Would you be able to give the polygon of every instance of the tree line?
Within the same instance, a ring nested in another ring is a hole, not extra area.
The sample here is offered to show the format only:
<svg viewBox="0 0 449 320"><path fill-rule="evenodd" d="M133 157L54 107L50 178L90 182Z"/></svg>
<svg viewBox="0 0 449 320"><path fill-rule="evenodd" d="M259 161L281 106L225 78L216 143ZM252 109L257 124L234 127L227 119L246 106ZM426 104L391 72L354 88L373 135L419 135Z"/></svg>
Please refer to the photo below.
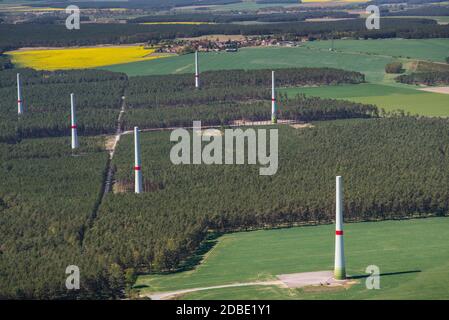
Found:
<svg viewBox="0 0 449 320"><path fill-rule="evenodd" d="M248 107L247 104L270 99L271 70L238 70L206 72L201 74L203 86L201 90L194 90L194 83L192 74L139 77L128 78L125 74L99 70L38 71L31 69L13 69L0 72L0 93L3 98L0 102L0 141L12 142L31 137L45 137L69 135L70 103L70 93L75 93L75 101L77 112L79 134L84 135L115 133L118 114L123 101L121 96L126 96L126 106L132 111L125 114L124 122L127 129L136 122L145 127L173 125L187 122L200 111L210 115L210 120L214 123L226 123L244 115L249 118L258 118L265 117L266 112L259 103ZM344 83L359 83L365 81L362 73L329 68L279 69L276 75L277 86L326 85ZM17 114L16 76L17 72L21 74L22 91L25 113L18 118ZM226 103L243 102L233 107L225 107ZM347 102L347 108L360 106ZM370 113L357 111L353 115ZM142 113L136 109L144 109ZM300 102L306 107L306 102ZM141 119L135 119L139 114Z"/></svg>
<svg viewBox="0 0 449 320"><path fill-rule="evenodd" d="M217 102L250 100L262 100L271 99L271 70L228 70L224 71L210 71L202 73L200 77L201 85L201 90L195 90L193 74L154 76L142 76L130 78L126 90L127 104L128 108L153 108L161 106L192 106L200 104L207 104ZM331 68L290 68L288 69L275 69L276 87L312 86L361 83L365 81L364 75L358 72L348 71Z"/></svg>
<svg viewBox="0 0 449 320"><path fill-rule="evenodd" d="M0 231L0 299L60 299L90 297L98 290L97 297L107 298L122 294L110 285L116 283L115 279L122 279L114 271L94 257L88 257L82 253L84 236L99 198L108 156L104 151L102 138L82 137L80 148L73 154L70 148L69 138L26 139L16 144L0 143ZM79 292L70 292L65 288L66 268L70 265L80 266L83 287L92 289Z"/></svg>
<svg viewBox="0 0 449 320"><path fill-rule="evenodd" d="M267 100L265 101L254 101L250 103L240 101L232 102L213 103L206 105L193 105L189 107L179 106L162 107L146 109L142 108L136 109L131 109L126 112L123 123L124 129L131 130L134 126L138 126L142 128L163 128L181 126L188 127L192 126L192 122L196 120L201 120L204 125L229 125L234 123L239 120L250 121L266 121L271 119L271 101ZM280 95L278 101L278 119L283 120L310 121L358 118L379 117L379 112L376 106L341 100L331 99L322 99L315 97L307 97L300 95L294 98L290 98Z"/></svg>
<svg viewBox="0 0 449 320"><path fill-rule="evenodd" d="M418 18L403 19L387 18L381 20L382 28L378 30L366 30L365 19L359 19L319 22L292 22L249 25L227 24L177 25L112 24L85 24L81 29L74 33L58 25L48 24L0 24L0 33L3 35L0 40L0 49L6 51L23 47L48 46L52 47L73 46L81 46L101 44L122 44L148 42L157 42L161 40L217 34L234 35L282 35L283 37L294 38L308 37L310 39L327 39L332 37L336 39L344 37L363 38L440 38L449 37L449 25L438 25L435 20Z"/></svg>
<svg viewBox="0 0 449 320"><path fill-rule="evenodd" d="M200 90L194 89L194 79L192 74L156 76L130 77L126 91L126 104L128 109L123 118L123 126L127 131L135 126L144 128L182 126L191 126L193 120L200 120L209 125L226 125L242 119L253 121L267 120L271 118L271 70L231 70L227 71L210 71L202 73L200 78L202 85ZM279 115L280 119L299 120L303 121L378 116L378 112L375 106L345 101L299 96L289 100L285 95L278 94ZM331 85L346 83L356 84L364 82L365 78L361 73L330 68L291 68L275 70L277 87Z"/></svg>
<svg viewBox="0 0 449 320"><path fill-rule="evenodd" d="M445 85L449 84L449 72L441 71L440 72L436 71L430 72L416 72L409 74L400 75L395 79L399 82L407 84L416 84L416 85L420 84L432 86L439 85Z"/></svg>

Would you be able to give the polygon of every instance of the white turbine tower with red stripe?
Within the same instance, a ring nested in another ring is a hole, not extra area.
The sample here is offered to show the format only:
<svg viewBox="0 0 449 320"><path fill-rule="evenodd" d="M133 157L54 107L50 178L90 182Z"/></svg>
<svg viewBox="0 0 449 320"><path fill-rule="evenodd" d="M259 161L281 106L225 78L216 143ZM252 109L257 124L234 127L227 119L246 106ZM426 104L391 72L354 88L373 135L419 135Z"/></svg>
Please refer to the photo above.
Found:
<svg viewBox="0 0 449 320"><path fill-rule="evenodd" d="M343 180L341 176L337 176L336 179L336 225L335 254L334 277L338 280L342 280L346 278L345 262L344 253L343 228Z"/></svg>
<svg viewBox="0 0 449 320"><path fill-rule="evenodd" d="M77 124L76 115L75 100L74 93L71 93L70 97L71 99L71 148L74 149L78 148L79 146L77 131Z"/></svg>
<svg viewBox="0 0 449 320"><path fill-rule="evenodd" d="M23 104L21 92L20 75L21 74L17 73L17 94L18 100L17 98L18 108L18 115L19 115L23 114L24 110L23 109Z"/></svg>
<svg viewBox="0 0 449 320"><path fill-rule="evenodd" d="M197 90L200 86L199 63L198 51L195 51L195 88L197 88Z"/></svg>
<svg viewBox="0 0 449 320"><path fill-rule="evenodd" d="M138 127L134 127L134 131L135 157L135 163L134 167L135 175L135 193L138 194L142 193L142 180L141 165L140 144L140 132Z"/></svg>
<svg viewBox="0 0 449 320"><path fill-rule="evenodd" d="M272 71L272 96L271 101L272 99L271 119L273 124L277 123L277 112L276 102L275 83L275 71Z"/></svg>

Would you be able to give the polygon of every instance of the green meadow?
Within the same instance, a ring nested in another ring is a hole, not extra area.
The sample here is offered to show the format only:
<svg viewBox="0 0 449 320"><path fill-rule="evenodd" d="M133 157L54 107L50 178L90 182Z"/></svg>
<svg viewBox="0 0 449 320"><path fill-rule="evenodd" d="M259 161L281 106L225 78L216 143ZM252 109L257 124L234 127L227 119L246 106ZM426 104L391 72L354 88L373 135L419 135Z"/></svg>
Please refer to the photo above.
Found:
<svg viewBox="0 0 449 320"><path fill-rule="evenodd" d="M399 58L403 59L407 58L443 62L445 57L449 56L449 39L432 39L416 40L394 39L384 39L380 40L334 40L334 52L329 51L332 41L320 41L308 42L297 47L290 48L286 47L270 47L244 48L235 53L201 53L201 59L200 63L202 71L213 70L279 68L302 67L331 67L357 71L364 73L368 82L383 82L385 75L384 70L385 64ZM194 73L193 54L175 57L101 67L113 71L124 72L131 76L142 75L187 73Z"/></svg>
<svg viewBox="0 0 449 320"><path fill-rule="evenodd" d="M183 299L449 299L449 217L410 220L355 223L345 225L345 242L347 273L356 279L357 283L347 289L343 288L333 289L324 287L293 289L270 286L253 286L199 291L183 295ZM334 225L315 226L233 233L220 236L211 250L205 254L202 262L192 270L172 274L139 276L135 286L143 293L171 291L175 290L245 282L269 280L280 274L328 270L333 269ZM368 290L365 285L366 269L370 264L380 267L380 290Z"/></svg>
<svg viewBox="0 0 449 320"><path fill-rule="evenodd" d="M384 39L380 40L334 40L334 51L329 51L332 41L319 41L309 42L293 48L275 47L244 48L235 53L201 53L200 62L200 70L254 69L304 67L329 67L357 71L365 74L367 84L344 86L332 86L316 88L295 88L283 89L290 94L302 93L329 98L346 99L364 103L374 104L388 111L401 109L408 113L429 116L449 116L449 95L420 91L418 86L401 85L395 82L394 75L387 75L384 70L386 64L393 61L399 60L407 64L417 60L444 62L445 57L449 56L449 39ZM194 72L193 54L153 60L104 67L104 69L126 73L131 76L144 75L190 73Z"/></svg>
<svg viewBox="0 0 449 320"><path fill-rule="evenodd" d="M362 72L366 75L367 81L374 82L378 82L383 81L385 64L393 60L392 58L380 56L373 56L369 57L361 54L333 52L305 47L305 46L291 48L277 47L251 48L244 48L235 53L200 53L200 67L202 71L215 70L244 69L257 69L303 67L330 67ZM133 63L121 64L101 68L113 71L124 72L131 76L143 75L166 74L194 73L194 54L189 54L175 57Z"/></svg>
<svg viewBox="0 0 449 320"><path fill-rule="evenodd" d="M444 60L449 54L449 39L398 39L363 40L338 40L334 41L334 49L338 52L361 54L371 56L371 55L398 58L406 58L444 62ZM327 49L331 47L331 41L315 41L313 42L308 42L307 47L318 49Z"/></svg>
<svg viewBox="0 0 449 320"><path fill-rule="evenodd" d="M427 92L404 86L390 86L388 85L367 83L358 85L347 85L315 87L299 88L291 88L281 89L281 91L287 93L290 97L299 94L304 94L307 96L317 96L325 98L341 99L370 104L374 104L386 111L403 110L413 115L438 116L445 117L449 115L449 94L444 94Z"/></svg>

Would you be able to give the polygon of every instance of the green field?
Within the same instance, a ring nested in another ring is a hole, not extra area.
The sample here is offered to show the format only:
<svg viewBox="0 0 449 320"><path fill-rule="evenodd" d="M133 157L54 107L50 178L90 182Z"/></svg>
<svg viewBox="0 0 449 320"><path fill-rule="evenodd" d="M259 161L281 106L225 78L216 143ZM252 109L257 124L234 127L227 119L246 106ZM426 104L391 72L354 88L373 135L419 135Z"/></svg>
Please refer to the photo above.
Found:
<svg viewBox="0 0 449 320"><path fill-rule="evenodd" d="M449 56L449 39L404 40L400 39L386 39L382 40L335 40L334 45L336 52L329 52L331 41L321 41L309 42L298 47L290 48L271 47L243 48L237 53L203 53L201 57L201 70L252 69L301 67L331 67L362 72L366 74L368 82L383 82L385 77L384 69L385 64L399 57L443 62L445 57ZM170 58L109 66L103 68L114 71L124 72L131 76L140 75L187 73L193 73L194 68L193 61L193 55L184 55Z"/></svg>
<svg viewBox="0 0 449 320"><path fill-rule="evenodd" d="M304 46L293 48L281 48L277 47L267 48L245 48L236 53L202 53L200 56L201 71L214 70L248 69L286 68L297 67L331 67L354 71L358 71L364 73L370 82L381 82L384 78L384 65L393 60L392 58L380 56L369 56L362 54L331 52L323 50L311 49ZM120 72L124 72L131 76L161 74L194 73L194 55L184 55L171 58L103 67L103 69Z"/></svg>
<svg viewBox="0 0 449 320"><path fill-rule="evenodd" d="M417 90L412 87L400 86L392 86L380 84L367 84L330 86L301 88L287 88L281 90L291 96L302 93L308 96L318 96L324 98L343 99L362 103L373 104L388 111L398 110L399 109L415 114L430 116L440 116L444 117L449 115L449 95L445 94L433 93Z"/></svg>
<svg viewBox="0 0 449 320"><path fill-rule="evenodd" d="M441 25L449 24L449 17L447 16L393 16L389 17L383 17L386 18L405 18L403 19L412 18L420 18L436 20L438 24L443 24Z"/></svg>
<svg viewBox="0 0 449 320"><path fill-rule="evenodd" d="M419 91L418 87L398 84L394 80L394 75L386 75L384 71L385 65L390 62L398 59L404 62L410 62L416 60L422 60L442 62L449 54L449 39L428 39L422 40L385 39L381 40L336 40L334 44L335 52L329 52L331 41L321 41L309 42L299 47L293 48L281 48L277 47L263 48L245 48L236 53L202 53L201 58L201 70L250 69L304 67L331 67L361 72L366 75L367 84L331 87L285 89L290 94L303 93L320 97L346 99L358 102L373 104L388 111L401 109L412 114L417 114L429 116L449 116L449 95ZM108 70L124 72L131 76L142 75L188 73L194 73L193 55L185 55L171 58L104 67Z"/></svg>
<svg viewBox="0 0 449 320"><path fill-rule="evenodd" d="M187 294L182 298L189 299L423 299L449 299L449 231L449 218L429 218L424 219L346 224L345 230L345 244L348 274L354 276L366 275L365 270L367 266L373 264L379 266L381 274L380 290L366 290L364 277L359 279L359 283L348 289L323 289L318 292L301 289L286 289L273 286L265 287L247 287L207 290ZM333 268L333 225L232 233L220 237L213 249L206 253L203 262L193 270L166 275L140 276L136 284L144 292L157 292L262 280L274 279L275 275L289 273L329 270Z"/></svg>
<svg viewBox="0 0 449 320"><path fill-rule="evenodd" d="M205 6L208 10L215 11L233 11L244 10L253 11L269 7L292 7L299 6L299 4L274 3L259 4L254 0L247 0L239 3L235 3L224 5L211 5ZM195 11L196 6L188 6L184 7L180 7L173 9L176 11Z"/></svg>
<svg viewBox="0 0 449 320"><path fill-rule="evenodd" d="M401 39L383 39L379 40L338 40L334 41L334 47L337 52L352 53L362 54L371 56L374 55L379 55L387 57L404 58L408 57L414 59L437 61L444 62L444 58L449 55L449 39L415 39L411 40ZM312 42L308 42L307 47L326 50L331 46L330 41L316 41Z"/></svg>

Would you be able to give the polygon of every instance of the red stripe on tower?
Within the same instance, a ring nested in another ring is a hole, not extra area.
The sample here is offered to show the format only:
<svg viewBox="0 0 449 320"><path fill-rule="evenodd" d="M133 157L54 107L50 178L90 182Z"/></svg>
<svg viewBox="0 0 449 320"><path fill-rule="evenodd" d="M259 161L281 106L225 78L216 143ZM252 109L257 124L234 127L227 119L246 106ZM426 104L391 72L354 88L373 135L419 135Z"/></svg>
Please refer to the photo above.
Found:
<svg viewBox="0 0 449 320"><path fill-rule="evenodd" d="M138 171L142 169L141 168L140 166L136 166L135 165L134 170Z"/></svg>
<svg viewBox="0 0 449 320"><path fill-rule="evenodd" d="M336 235L343 235L343 231L337 230L336 233Z"/></svg>

